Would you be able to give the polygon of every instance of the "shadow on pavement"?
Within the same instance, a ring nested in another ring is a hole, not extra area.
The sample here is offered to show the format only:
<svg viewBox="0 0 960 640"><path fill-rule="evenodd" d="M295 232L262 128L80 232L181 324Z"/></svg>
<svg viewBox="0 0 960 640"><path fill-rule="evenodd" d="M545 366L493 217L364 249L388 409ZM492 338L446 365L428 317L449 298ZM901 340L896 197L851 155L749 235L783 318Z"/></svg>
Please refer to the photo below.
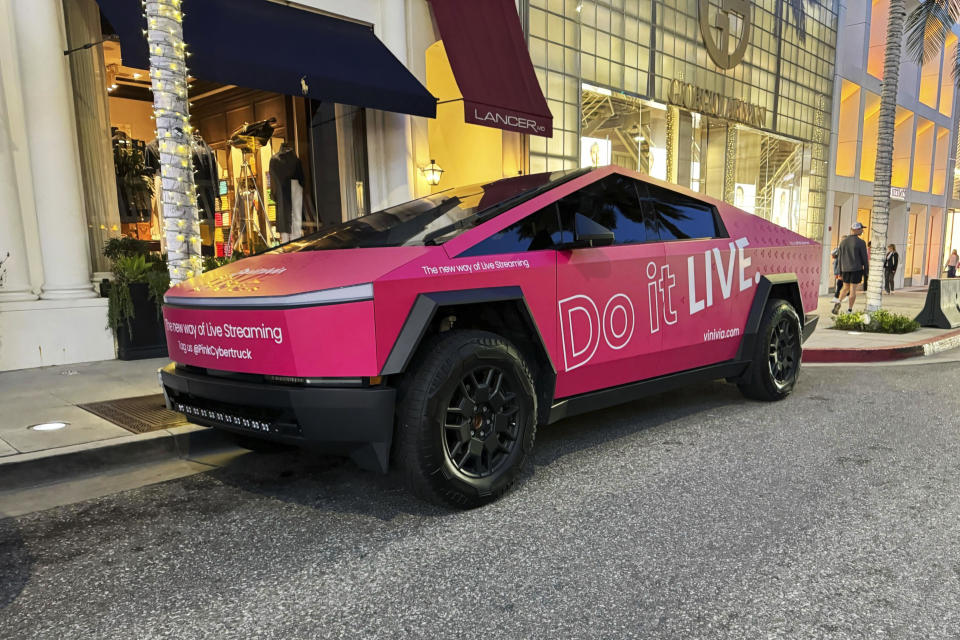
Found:
<svg viewBox="0 0 960 640"><path fill-rule="evenodd" d="M396 471L383 475L361 470L346 458L332 457L307 450L292 449L273 453L252 452L236 459L225 466L206 474L210 478L243 491L333 514L350 513L386 521L405 515L424 517L443 515L448 512L416 498L405 490Z"/></svg>
<svg viewBox="0 0 960 640"><path fill-rule="evenodd" d="M651 396L613 407L568 418L554 424L541 427L538 431L533 459L536 466L547 466L564 456L592 448L698 414L723 407L734 406L750 402L743 397L735 385L719 381L715 381ZM666 443L677 444L676 439L665 432Z"/></svg>
<svg viewBox="0 0 960 640"><path fill-rule="evenodd" d="M361 470L347 459L321 455L310 451L294 449L275 453L251 453L240 457L223 467L204 475L240 490L334 514L351 513L388 521L403 514L427 518L455 513L423 501L405 491L395 463L390 474L382 475ZM539 429L533 453L533 463L520 478L517 489L540 467L547 467L566 455L604 446L610 442L700 413L747 402L734 385L717 381L657 395L615 407L566 419ZM666 434L663 444L677 445L676 439Z"/></svg>
<svg viewBox="0 0 960 640"><path fill-rule="evenodd" d="M0 513L0 610L4 609L12 603L24 589L30 577L33 565L33 560L26 547L25 542L17 521L11 518L5 518Z"/></svg>

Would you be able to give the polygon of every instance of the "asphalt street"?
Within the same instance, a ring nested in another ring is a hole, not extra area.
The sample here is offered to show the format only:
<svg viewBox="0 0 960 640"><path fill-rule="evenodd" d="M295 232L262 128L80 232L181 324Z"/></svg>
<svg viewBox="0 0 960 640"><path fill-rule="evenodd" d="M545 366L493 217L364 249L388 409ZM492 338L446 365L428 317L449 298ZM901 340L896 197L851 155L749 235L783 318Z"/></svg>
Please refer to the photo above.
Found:
<svg viewBox="0 0 960 640"><path fill-rule="evenodd" d="M0 638L679 638L960 638L960 364L806 369L795 395L775 405L744 401L734 387L718 382L567 420L539 432L533 465L514 492L496 504L471 512L450 512L424 505L398 488L394 477L363 473L347 462L292 453L245 455L226 468L0 522Z"/></svg>

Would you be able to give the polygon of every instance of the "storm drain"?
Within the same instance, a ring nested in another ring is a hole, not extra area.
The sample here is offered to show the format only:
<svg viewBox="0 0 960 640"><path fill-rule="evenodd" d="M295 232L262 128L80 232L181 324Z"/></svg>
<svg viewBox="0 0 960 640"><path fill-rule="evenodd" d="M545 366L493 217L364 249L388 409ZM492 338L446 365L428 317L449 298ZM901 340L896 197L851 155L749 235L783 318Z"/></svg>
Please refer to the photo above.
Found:
<svg viewBox="0 0 960 640"><path fill-rule="evenodd" d="M79 407L134 433L143 433L183 425L188 423L182 414L168 410L165 406L163 394L156 394L78 405Z"/></svg>

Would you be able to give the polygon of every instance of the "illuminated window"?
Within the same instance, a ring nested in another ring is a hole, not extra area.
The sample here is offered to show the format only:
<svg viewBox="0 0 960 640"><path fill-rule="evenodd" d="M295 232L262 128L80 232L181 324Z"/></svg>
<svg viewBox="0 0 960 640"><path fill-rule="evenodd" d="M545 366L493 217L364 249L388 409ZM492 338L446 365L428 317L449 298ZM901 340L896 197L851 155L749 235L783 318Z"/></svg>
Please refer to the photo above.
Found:
<svg viewBox="0 0 960 640"><path fill-rule="evenodd" d="M939 54L930 58L926 63L922 65L919 98L920 102L933 108L937 108L938 102L938 93L940 82L941 56L943 52L939 52Z"/></svg>
<svg viewBox="0 0 960 640"><path fill-rule="evenodd" d="M893 157L891 180L891 186L904 188L908 186L909 180L913 138L914 113L908 110L897 106L895 122Z"/></svg>
<svg viewBox="0 0 960 640"><path fill-rule="evenodd" d="M942 114L951 118L952 114L954 95L956 90L953 72L953 62L956 58L956 51L958 44L958 38L951 33L948 36L945 43L941 79L941 88L939 105L939 109Z"/></svg>
<svg viewBox="0 0 960 640"><path fill-rule="evenodd" d="M865 92L865 98L860 176L861 180L868 181L874 181L877 148L879 113L881 100L879 95L869 92Z"/></svg>
<svg viewBox="0 0 960 640"><path fill-rule="evenodd" d="M873 76L882 79L883 73L884 60L887 25L889 13L889 0L873 0L870 22L869 47L867 67L868 73Z"/></svg>
<svg viewBox="0 0 960 640"><path fill-rule="evenodd" d="M936 134L936 145L933 176L933 185L932 192L936 195L943 195L945 191L948 155L950 140L949 129L944 127L937 127Z"/></svg>
<svg viewBox="0 0 960 640"><path fill-rule="evenodd" d="M841 98L838 125L838 141L836 155L836 174L839 176L854 177L856 167L856 155L859 130L859 108L861 91L859 85L843 79L842 83Z"/></svg>
<svg viewBox="0 0 960 640"><path fill-rule="evenodd" d="M912 186L912 190L925 192L929 190L933 163L934 138L935 128L934 123L922 118L918 120L916 134Z"/></svg>

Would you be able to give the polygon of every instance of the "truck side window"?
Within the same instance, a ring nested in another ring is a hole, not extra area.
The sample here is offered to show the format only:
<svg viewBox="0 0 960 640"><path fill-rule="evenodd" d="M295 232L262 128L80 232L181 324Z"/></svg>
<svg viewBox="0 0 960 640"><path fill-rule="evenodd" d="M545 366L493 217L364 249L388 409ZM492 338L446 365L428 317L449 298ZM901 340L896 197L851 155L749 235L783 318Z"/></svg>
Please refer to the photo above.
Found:
<svg viewBox="0 0 960 640"><path fill-rule="evenodd" d="M651 184L647 184L640 188L645 187L648 193L647 201L651 210L656 216L660 241L727 237L714 206L682 194Z"/></svg>
<svg viewBox="0 0 960 640"><path fill-rule="evenodd" d="M559 202L560 218L564 229L572 230L575 213L579 213L588 217L613 232L615 245L642 243L652 239L649 235L643 208L638 197L635 180L614 173L563 198Z"/></svg>
<svg viewBox="0 0 960 640"><path fill-rule="evenodd" d="M557 206L555 202L510 225L463 252L460 256L469 256L514 253L552 249L564 241L557 214Z"/></svg>

